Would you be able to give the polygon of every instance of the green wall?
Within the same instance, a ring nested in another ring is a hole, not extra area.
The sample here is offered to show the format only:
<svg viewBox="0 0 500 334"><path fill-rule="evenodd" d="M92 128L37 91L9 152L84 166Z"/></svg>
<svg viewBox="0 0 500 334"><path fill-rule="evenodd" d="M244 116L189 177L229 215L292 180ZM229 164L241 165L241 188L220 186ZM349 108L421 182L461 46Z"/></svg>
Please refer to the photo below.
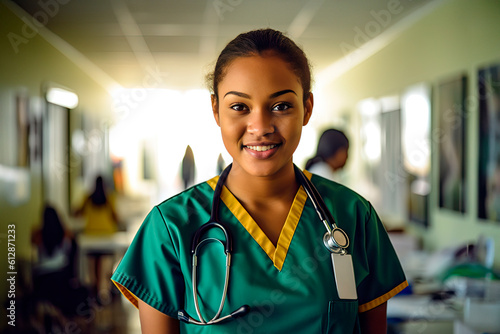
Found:
<svg viewBox="0 0 500 334"><path fill-rule="evenodd" d="M44 82L49 81L71 88L79 95L80 102L79 106L70 112L74 113L91 115L110 115L111 100L108 92L87 73L50 44L37 33L33 33L23 21L0 1L0 165L18 171L23 171L29 174L30 192L29 200L21 204L13 204L7 200L7 196L0 190L0 280L5 283L7 263L7 224L16 224L16 250L17 264L30 259L31 253L30 233L33 226L39 223L42 207L41 168L32 166L20 168L16 166L17 147L15 101L15 96L20 93L24 93L33 101L43 101L42 86ZM5 324L5 310L3 306L7 296L7 284L0 284L0 301L2 306L0 310L0 332ZM17 37L16 41L23 41L15 47L12 42ZM22 278L18 272L18 285Z"/></svg>
<svg viewBox="0 0 500 334"><path fill-rule="evenodd" d="M331 114L331 118L337 118L347 112L351 113L349 130L353 135L359 132L359 117L355 114L357 102L367 98L378 98L391 95L399 95L409 86L422 82L430 84L434 90L438 83L452 76L464 73L468 75L469 85L467 98L477 101L477 89L476 80L478 68L485 65L500 64L500 1L492 0L469 1L465 0L452 0L447 1L403 31L390 43L354 68L329 83L323 90L332 97L328 104L335 107ZM464 215L438 208L437 186L438 176L436 165L437 155L437 142L433 140L432 153L432 191L430 197L430 228L424 229L409 225L409 230L423 238L424 247L429 250L435 250L465 242L474 242L479 235L492 236L496 241L495 267L500 267L500 224L477 219L477 215L478 131L478 116L477 103L471 103L472 107L466 120L467 139L466 180L468 186L466 203L467 211ZM361 175L362 171L353 167L356 174ZM433 124L436 120L436 116L433 112Z"/></svg>

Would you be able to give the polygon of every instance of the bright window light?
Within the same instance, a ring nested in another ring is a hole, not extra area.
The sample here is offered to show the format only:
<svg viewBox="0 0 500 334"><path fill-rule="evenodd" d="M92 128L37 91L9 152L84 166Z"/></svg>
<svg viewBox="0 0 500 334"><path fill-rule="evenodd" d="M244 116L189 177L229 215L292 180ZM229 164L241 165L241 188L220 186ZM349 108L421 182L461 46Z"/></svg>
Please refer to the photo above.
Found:
<svg viewBox="0 0 500 334"><path fill-rule="evenodd" d="M381 154L381 133L380 124L374 121L370 121L363 126L363 130L365 138L365 141L363 145L363 149L367 159L372 162L376 162L380 160Z"/></svg>
<svg viewBox="0 0 500 334"><path fill-rule="evenodd" d="M426 85L422 84L409 88L402 98L402 144L404 159L404 163L407 170L414 174L422 176L426 175L430 168L430 117L431 113L430 108L430 90Z"/></svg>
<svg viewBox="0 0 500 334"><path fill-rule="evenodd" d="M377 163L381 157L381 139L380 116L381 108L380 101L371 98L361 101L358 105L358 109L361 115L361 133L363 141L363 153L365 158L371 163Z"/></svg>
<svg viewBox="0 0 500 334"><path fill-rule="evenodd" d="M196 170L195 182L201 182L216 175L217 159L221 153L226 163L231 162L231 158L227 153L223 145L219 129L215 121L211 107L210 94L207 90L196 90L182 91L163 89L125 89L116 91L112 95L116 121L110 131L109 146L111 155L124 161L124 174L129 191L138 194L141 190L141 170L143 163L143 157L142 152L145 146L153 152L151 160L157 176L155 182L158 187L158 196L164 198L174 194L181 190L181 163L188 144L194 152Z"/></svg>

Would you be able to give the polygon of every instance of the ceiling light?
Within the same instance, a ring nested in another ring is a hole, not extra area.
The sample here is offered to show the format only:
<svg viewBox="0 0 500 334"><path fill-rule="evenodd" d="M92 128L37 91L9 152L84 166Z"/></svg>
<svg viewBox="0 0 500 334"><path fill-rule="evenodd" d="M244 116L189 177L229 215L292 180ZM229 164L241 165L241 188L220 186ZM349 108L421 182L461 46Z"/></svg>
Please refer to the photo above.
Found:
<svg viewBox="0 0 500 334"><path fill-rule="evenodd" d="M46 100L51 103L70 109L75 108L78 104L79 100L78 99L78 95L75 93L66 89L58 87L48 87L46 93Z"/></svg>

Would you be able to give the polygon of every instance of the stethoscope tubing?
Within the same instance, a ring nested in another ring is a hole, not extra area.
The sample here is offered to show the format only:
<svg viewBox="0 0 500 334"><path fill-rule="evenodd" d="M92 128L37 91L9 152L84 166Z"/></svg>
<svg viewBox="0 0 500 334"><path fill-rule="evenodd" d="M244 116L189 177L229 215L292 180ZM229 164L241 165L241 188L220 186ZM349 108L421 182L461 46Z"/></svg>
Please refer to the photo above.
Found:
<svg viewBox="0 0 500 334"><path fill-rule="evenodd" d="M323 199L316 188L306 176L302 172L298 167L294 165L296 178L302 186L311 200L311 202L316 211L319 218L324 225L327 231L323 238L324 245L330 252L343 255L347 254L347 248L349 245L349 239L346 233L338 227L331 213L327 208Z"/></svg>
<svg viewBox="0 0 500 334"><path fill-rule="evenodd" d="M218 323L247 314L251 308L246 304L226 316L220 317L226 300L229 283L232 246L232 237L229 231L224 224L219 221L218 217L220 196L222 191L223 186L231 168L230 164L222 173L214 191L211 214L210 220L199 228L194 234L191 245L192 261L192 283L195 308L199 321L188 315L185 310L178 310L178 316L179 320L192 324L203 325L209 325ZM217 312L210 321L206 321L202 314L199 306L197 284L198 250L207 243L218 241L224 248L224 252L226 256L226 263L224 287L219 308ZM200 241L203 235L211 228L218 228L224 233L225 239L225 243L218 239L214 238L206 238Z"/></svg>
<svg viewBox="0 0 500 334"><path fill-rule="evenodd" d="M231 253L226 251L226 263L225 280L223 292L219 308L215 315L210 321L206 322L201 314L198 301L197 282L197 278L198 256L197 258L198 251L202 246L210 242L218 242L224 247L226 247L222 241L218 239L214 238L206 238L196 245L196 247L193 256L192 281L193 289L193 293L196 311L201 323L205 324L209 324L214 322L219 317L221 313L226 299L229 280L230 265L231 261Z"/></svg>
<svg viewBox="0 0 500 334"><path fill-rule="evenodd" d="M178 319L188 323L200 325L209 325L218 323L247 314L250 310L249 305L244 305L226 316L220 318L227 295L229 280L232 247L233 241L228 229L219 221L218 217L220 197L224 183L232 166L231 164L221 173L214 192L211 214L209 222L201 226L194 234L191 245L192 261L192 280L194 303L199 321L188 315L185 310L178 310ZM219 242L223 246L226 257L226 267L224 287L218 311L210 321L206 321L202 315L199 306L197 284L198 250L207 243L215 241ZM323 237L323 241L328 250L333 253L340 254L347 254L346 249L349 244L349 239L346 233L336 225L336 223L326 206L320 194L305 175L294 165L295 174L298 182L302 185L327 231ZM214 238L207 238L200 240L205 233L210 229L215 227L222 230L225 237L225 243L218 239ZM339 235L338 241L335 235Z"/></svg>

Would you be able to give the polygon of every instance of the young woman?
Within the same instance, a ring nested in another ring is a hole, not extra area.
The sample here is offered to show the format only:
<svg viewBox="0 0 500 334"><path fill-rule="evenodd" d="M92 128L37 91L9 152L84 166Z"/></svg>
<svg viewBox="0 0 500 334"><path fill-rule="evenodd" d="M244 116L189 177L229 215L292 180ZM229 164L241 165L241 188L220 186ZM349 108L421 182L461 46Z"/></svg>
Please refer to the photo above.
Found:
<svg viewBox="0 0 500 334"><path fill-rule="evenodd" d="M323 244L325 229L304 187L302 172L294 167L292 156L299 143L302 129L309 121L313 106L313 96L310 91L310 72L307 58L297 45L278 31L267 29L241 34L228 44L219 56L212 78L212 105L214 117L221 130L223 142L233 159L232 165L218 177L197 185L161 203L151 211L112 278L124 295L138 307L143 333L384 333L386 326L386 301L406 287L407 283L397 258L380 221L370 204L360 196L340 185L304 172L320 193L333 218L349 237L350 243L345 250L349 255L332 254ZM337 287L349 273L348 266L333 265L333 259L351 259L354 276L346 285L352 283L357 297L342 297L346 289ZM220 226L225 226L227 235L221 228L199 229L217 215ZM231 250L230 276L227 283L225 250ZM234 317L223 318L234 311Z"/></svg>
<svg viewBox="0 0 500 334"><path fill-rule="evenodd" d="M110 237L118 231L118 221L113 198L106 191L103 176L97 176L95 180L95 186L93 192L86 198L81 206L73 213L78 216L82 214L85 218L85 225L83 233L89 236ZM93 274L91 277L92 293L95 296L109 292L109 281L102 282L102 277L108 277L112 271L111 258L114 254L110 251L104 250L99 250L86 253L86 256L89 260L89 271Z"/></svg>

